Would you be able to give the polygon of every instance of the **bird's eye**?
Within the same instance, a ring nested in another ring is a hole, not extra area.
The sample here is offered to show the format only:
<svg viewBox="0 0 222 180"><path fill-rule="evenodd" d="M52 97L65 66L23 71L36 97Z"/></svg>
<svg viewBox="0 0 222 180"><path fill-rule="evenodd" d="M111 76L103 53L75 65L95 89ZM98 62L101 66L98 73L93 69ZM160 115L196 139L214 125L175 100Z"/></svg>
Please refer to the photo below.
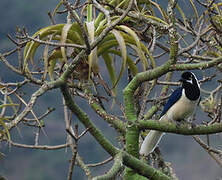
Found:
<svg viewBox="0 0 222 180"><path fill-rule="evenodd" d="M192 80L192 76L191 74L188 78L188 80Z"/></svg>

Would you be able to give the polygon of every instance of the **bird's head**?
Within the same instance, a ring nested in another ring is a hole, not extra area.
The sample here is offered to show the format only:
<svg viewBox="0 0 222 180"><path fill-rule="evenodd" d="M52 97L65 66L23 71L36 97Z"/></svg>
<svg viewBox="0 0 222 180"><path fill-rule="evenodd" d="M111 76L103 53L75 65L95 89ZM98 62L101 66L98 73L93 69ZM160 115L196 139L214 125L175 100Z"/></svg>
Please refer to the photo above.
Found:
<svg viewBox="0 0 222 180"><path fill-rule="evenodd" d="M199 99L200 95L200 87L197 79L194 73L190 72L186 72L182 73L180 81L182 82L182 87L184 88L185 92L187 98L191 100L195 100Z"/></svg>
<svg viewBox="0 0 222 180"><path fill-rule="evenodd" d="M199 88L199 84L197 79L194 73L188 71L183 73L182 72L181 79L178 81L182 82L183 87L184 85L188 86L191 85L198 86Z"/></svg>

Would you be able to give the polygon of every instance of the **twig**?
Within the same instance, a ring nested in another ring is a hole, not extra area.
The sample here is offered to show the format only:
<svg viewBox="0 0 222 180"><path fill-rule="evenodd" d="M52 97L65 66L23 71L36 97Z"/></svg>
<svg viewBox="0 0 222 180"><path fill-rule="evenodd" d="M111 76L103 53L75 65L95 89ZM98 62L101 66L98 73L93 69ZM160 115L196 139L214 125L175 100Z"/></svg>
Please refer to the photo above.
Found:
<svg viewBox="0 0 222 180"><path fill-rule="evenodd" d="M70 163L68 175L68 180L71 180L72 179L72 175L73 173L74 167L76 160L77 152L78 140L75 140L75 144L74 142L72 146L70 146L72 149L72 157ZM75 131L73 132L75 132L75 136L78 136L78 126Z"/></svg>
<svg viewBox="0 0 222 180"><path fill-rule="evenodd" d="M153 54L155 46L156 46L156 38L157 40L156 28L155 27L151 28L153 29L152 42L150 48L150 53Z"/></svg>
<svg viewBox="0 0 222 180"><path fill-rule="evenodd" d="M80 157L78 153L77 154L76 159L78 164L84 171L89 180L93 179L92 178L91 172L89 168L84 162L82 158Z"/></svg>
<svg viewBox="0 0 222 180"><path fill-rule="evenodd" d="M80 2L80 0L76 0L75 5L74 3L74 8L77 8L79 6Z"/></svg>
<svg viewBox="0 0 222 180"><path fill-rule="evenodd" d="M18 63L19 61L18 68L21 72L23 68L23 58L22 49L19 45L17 49L19 50L17 50L18 58Z"/></svg>
<svg viewBox="0 0 222 180"><path fill-rule="evenodd" d="M217 74L213 74L213 75L205 77L201 80L199 80L200 85L201 84L205 82L210 81L217 76L215 75Z"/></svg>
<svg viewBox="0 0 222 180"><path fill-rule="evenodd" d="M86 46L86 53L89 54L90 54L91 50L90 42L88 36L88 35L81 20L77 16L73 11L73 10L70 4L67 0L63 0L63 3L66 8L70 13L70 15L73 19L77 21L78 25L79 24L82 31L83 36Z"/></svg>
<svg viewBox="0 0 222 180"><path fill-rule="evenodd" d="M217 157L214 153L210 152L209 151L209 155L217 162L218 166L219 164L222 168L222 160Z"/></svg>
<svg viewBox="0 0 222 180"><path fill-rule="evenodd" d="M6 83L0 82L0 86L5 87L0 89L0 90L2 94L6 95L10 95L14 93L21 87L31 81L27 80L26 78L24 81L16 83ZM14 89L10 88L12 86L16 86ZM8 89L6 90L8 91L4 92L4 88Z"/></svg>
<svg viewBox="0 0 222 180"><path fill-rule="evenodd" d="M18 42L11 37L11 35L7 34L8 39L14 43L17 47L24 47L26 45L27 41L19 42Z"/></svg>
<svg viewBox="0 0 222 180"><path fill-rule="evenodd" d="M219 155L222 155L222 151L215 149L212 148L206 144L197 136L192 136L195 141L203 148L207 151L209 151Z"/></svg>
<svg viewBox="0 0 222 180"><path fill-rule="evenodd" d="M44 118L50 114L51 112L55 111L55 108L48 108L46 112L37 118L40 120ZM25 119L23 120L28 122L32 121L36 121L35 117L34 119L23 118Z"/></svg>
<svg viewBox="0 0 222 180"><path fill-rule="evenodd" d="M118 173L122 171L124 167L122 163L122 154L121 152L115 156L113 165L112 166L110 170L106 173L104 175L98 176L92 179L95 180L102 180L111 179L115 179L116 176L117 178Z"/></svg>
<svg viewBox="0 0 222 180"><path fill-rule="evenodd" d="M65 101L63 97L64 111L65 119L66 129L66 130L69 135L68 137L67 135L67 140L70 145L70 146L72 153L72 157L70 163L68 175L68 180L71 180L72 178L73 171L76 160L77 154L78 140L88 132L89 128L88 128L79 135L78 125L76 123L74 130L73 129L71 125L71 120L68 115L68 109L66 105L65 106Z"/></svg>
<svg viewBox="0 0 222 180"><path fill-rule="evenodd" d="M56 24L54 19L50 11L49 10L48 15L52 25L55 25Z"/></svg>
<svg viewBox="0 0 222 180"><path fill-rule="evenodd" d="M14 127L17 126L18 123L22 121L25 116L31 111L32 111L32 109L38 98L38 97L42 95L49 90L60 86L61 84L62 83L58 80L59 81L55 81L47 83L46 83L34 93L33 93L29 102L23 111L19 114L11 121L7 123L5 123L8 129L9 130ZM0 139L2 136L3 135L0 135Z"/></svg>
<svg viewBox="0 0 222 180"><path fill-rule="evenodd" d="M37 42L41 44L42 44L58 47L73 47L82 49L86 49L86 47L82 45L71 43L59 43L48 41L41 40L38 38L34 38L30 36L26 33L25 32L24 37L19 37L17 38L22 38L22 39L26 38L32 41Z"/></svg>
<svg viewBox="0 0 222 180"><path fill-rule="evenodd" d="M74 5L73 7L71 4L71 8L74 10L79 9L87 5L89 3L87 2L83 3L85 4L80 4L80 0L77 0L75 4ZM57 14L61 14L69 12L68 11L66 8L65 10L57 11Z"/></svg>
<svg viewBox="0 0 222 180"><path fill-rule="evenodd" d="M196 0L198 3L206 8L209 6L206 4L205 4L199 0Z"/></svg>
<svg viewBox="0 0 222 180"><path fill-rule="evenodd" d="M108 26L109 26L111 22L110 13L108 10L103 7L95 0L93 0L93 4L96 8L102 12L103 12L107 19L107 22Z"/></svg>
<svg viewBox="0 0 222 180"><path fill-rule="evenodd" d="M42 85L43 85L43 82L42 81L35 78L27 74L24 74L23 72L16 68L7 61L6 56L7 56L17 51L17 49L15 50L13 50L9 52L2 54L0 52L0 60L11 70L16 73L25 77L35 84Z"/></svg>
<svg viewBox="0 0 222 180"><path fill-rule="evenodd" d="M68 179L67 177L68 180L72 180L72 176L75 163L77 154L77 147L76 143L73 147L72 153L72 157L70 163L68 175Z"/></svg>
<svg viewBox="0 0 222 180"><path fill-rule="evenodd" d="M47 137L47 135L43 128L42 126L41 128L41 124L38 118L34 112L33 109L30 109L30 111L38 124L45 136ZM27 108L28 105L23 98L19 95L15 93L15 95Z"/></svg>
<svg viewBox="0 0 222 180"><path fill-rule="evenodd" d="M61 149L65 148L69 146L69 144L53 145L55 146L45 145L37 145L39 146L33 145L21 144L10 141L9 142L10 144L16 147L23 148L37 149L46 150L52 150Z"/></svg>
<svg viewBox="0 0 222 180"><path fill-rule="evenodd" d="M193 136L194 140L205 150L209 153L208 154L217 162L218 166L219 164L222 168L222 159L220 159L215 155L217 154L221 156L222 155L222 151L221 151L214 149L213 149L206 144L197 136Z"/></svg>
<svg viewBox="0 0 222 180"><path fill-rule="evenodd" d="M9 56L14 53L18 50L18 48L14 48L16 49L13 49L9 51L2 54L2 56L6 57Z"/></svg>
<svg viewBox="0 0 222 180"><path fill-rule="evenodd" d="M153 55L153 57L154 59L159 58L162 56L164 56L167 52L166 51L159 54L155 55ZM157 44L157 46L158 46L158 45Z"/></svg>
<svg viewBox="0 0 222 180"><path fill-rule="evenodd" d="M78 139L79 139L83 136L88 132L90 128L86 128L79 136L78 134Z"/></svg>
<svg viewBox="0 0 222 180"><path fill-rule="evenodd" d="M0 117L4 117L6 111L6 107L3 107L0 114ZM7 104L7 95L8 97L7 93L5 95L4 93L4 97L3 104ZM7 90L6 88L6 93L7 91Z"/></svg>
<svg viewBox="0 0 222 180"><path fill-rule="evenodd" d="M194 42L185 48L184 48L179 51L178 50L178 55L180 55L185 52L189 51L191 49L195 46L196 46L200 39L201 35L201 28L203 24L204 21L202 20L198 31L199 32L195 33L196 37Z"/></svg>
<svg viewBox="0 0 222 180"><path fill-rule="evenodd" d="M86 166L91 167L95 167L103 165L113 160L113 157L109 157L109 158L101 162L90 164L86 164Z"/></svg>
<svg viewBox="0 0 222 180"><path fill-rule="evenodd" d="M89 128L88 128L79 135L77 134L79 134L78 131L78 126L77 124L75 125L74 134L71 132L70 128L66 129L66 130L69 134L74 140L75 141L71 147L72 149L72 157L70 163L68 176L68 180L71 180L72 178L73 169L75 164L77 153L78 140L83 136L85 135Z"/></svg>
<svg viewBox="0 0 222 180"><path fill-rule="evenodd" d="M72 154L72 159L71 157L69 168L68 175L67 179L70 180L72 179L72 176L73 172L76 159L77 151L78 141L79 140L75 137L78 136L78 127L75 128L76 131L75 132L71 126L71 115L69 119L68 110L68 109L66 105L65 106L65 101L63 97L64 111L64 116L66 127L66 131L68 132L69 136L67 136L67 141L70 145L70 147ZM73 141L74 138L74 143Z"/></svg>
<svg viewBox="0 0 222 180"><path fill-rule="evenodd" d="M137 19L139 21L141 21L149 25L151 24L152 25L156 27L156 29L163 31L168 31L169 27L170 26L166 23L167 24L164 24L160 22L158 22L141 14L141 13L130 12L126 15L132 18ZM115 7L114 10L114 14L122 14L126 11L123 9L122 9Z"/></svg>
<svg viewBox="0 0 222 180"><path fill-rule="evenodd" d="M91 43L91 48L94 49L98 44L98 43L102 41L102 40L107 34L109 32L118 24L127 16L132 7L133 3L134 0L130 0L129 4L125 11L123 11L121 16L116 20L113 22L103 30L101 34L96 38L98 39L95 39L95 41Z"/></svg>
<svg viewBox="0 0 222 180"><path fill-rule="evenodd" d="M14 72L20 75L23 75L23 73L19 70L9 63L5 57L6 55L7 57L7 53L3 55L3 54L0 53L0 60L10 69ZM15 52L14 50L13 52ZM17 52L17 49L16 50Z"/></svg>
<svg viewBox="0 0 222 180"><path fill-rule="evenodd" d="M71 132L70 128L66 128L66 132L76 141L78 140L78 136L77 138L74 133Z"/></svg>

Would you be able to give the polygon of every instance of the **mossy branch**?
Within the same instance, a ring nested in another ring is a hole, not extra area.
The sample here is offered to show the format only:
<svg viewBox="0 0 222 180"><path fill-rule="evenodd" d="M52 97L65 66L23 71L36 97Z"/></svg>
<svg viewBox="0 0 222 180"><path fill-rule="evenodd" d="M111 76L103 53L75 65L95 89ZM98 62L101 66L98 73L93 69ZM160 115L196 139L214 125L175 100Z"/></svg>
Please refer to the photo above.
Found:
<svg viewBox="0 0 222 180"><path fill-rule="evenodd" d="M61 86L61 90L65 100L67 106L78 118L84 125L87 128L89 128L89 131L101 146L113 157L117 155L120 151L115 147L107 140L103 134L90 120L86 113L82 110L78 106L74 101L68 90L68 89L65 84ZM161 179L161 177L165 177L165 179L169 179L168 177L161 172L144 163L138 159L132 156L125 152L123 152L123 164L134 169L138 173L149 178L154 180L159 179ZM135 132L139 132L138 130Z"/></svg>
<svg viewBox="0 0 222 180"><path fill-rule="evenodd" d="M124 90L124 96L127 101L125 102L130 103L134 102L133 101L133 98L132 101L130 97L128 100L128 97L132 95L142 82L149 81L154 80L152 79L158 78L168 72L173 71L194 70L195 69L205 69L216 66L217 65L221 63L222 63L222 56L215 58L214 59L210 61L197 63L183 64L175 64L171 65L168 61L164 64L154 69L139 73L134 77Z"/></svg>
<svg viewBox="0 0 222 180"><path fill-rule="evenodd" d="M117 117L113 115L108 114L99 104L97 101L92 98L91 99L89 102L90 105L94 111L108 123L112 126L119 132L122 134L125 134L126 132L126 126L124 122L122 121Z"/></svg>
<svg viewBox="0 0 222 180"><path fill-rule="evenodd" d="M89 131L91 134L97 141L110 155L115 156L118 152L117 148L114 147L105 137L102 133L91 121L87 115L74 101L72 97L69 92L68 87L67 89L66 85L64 85L60 87L65 100L66 106L71 110L73 114L75 114L78 118L83 124L86 128L89 128Z"/></svg>
<svg viewBox="0 0 222 180"><path fill-rule="evenodd" d="M218 57L213 59L214 60L203 62L198 63L182 64L178 64L172 65L169 69L169 71L179 71L188 70L199 69L201 70L216 66L221 63L222 63L222 56Z"/></svg>
<svg viewBox="0 0 222 180"><path fill-rule="evenodd" d="M164 132L179 134L184 135L196 135L213 134L222 132L222 123L216 123L211 125L205 126L207 125L200 125L196 127L191 127L191 125L189 124L182 124L179 126L178 126L174 123L165 122L161 122L154 120L144 120L140 121L138 126L140 130L149 129L156 130Z"/></svg>
<svg viewBox="0 0 222 180"><path fill-rule="evenodd" d="M144 163L140 160L125 152L123 152L123 163L127 166L131 168L136 172L141 175L145 176L146 177L150 179L148 180L169 180L171 179L160 171ZM130 179L143 179L143 177L135 175L130 177L128 178Z"/></svg>
<svg viewBox="0 0 222 180"><path fill-rule="evenodd" d="M100 176L98 176L92 179L95 180L104 180L111 179L115 179L115 178L120 171L122 171L123 167L122 160L122 153L118 153L114 158L114 163L110 170L105 174Z"/></svg>

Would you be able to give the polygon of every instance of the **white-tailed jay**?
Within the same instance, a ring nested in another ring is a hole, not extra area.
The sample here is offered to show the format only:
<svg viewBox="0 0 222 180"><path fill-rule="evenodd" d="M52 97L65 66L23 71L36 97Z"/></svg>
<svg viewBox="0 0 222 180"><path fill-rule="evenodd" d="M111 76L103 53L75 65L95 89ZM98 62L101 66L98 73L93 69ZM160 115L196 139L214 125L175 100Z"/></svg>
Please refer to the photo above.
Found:
<svg viewBox="0 0 222 180"><path fill-rule="evenodd" d="M182 120L184 120L192 115L199 101L200 97L200 89L198 81L195 75L191 72L186 72L182 73L180 81L182 82L182 86L178 88L172 93L167 102L165 105L160 117L160 121L171 122L178 122ZM159 131L153 130L151 130L145 138L141 146L140 150L140 154L146 156L150 153L154 151L154 150L158 144L163 134L164 133Z"/></svg>

